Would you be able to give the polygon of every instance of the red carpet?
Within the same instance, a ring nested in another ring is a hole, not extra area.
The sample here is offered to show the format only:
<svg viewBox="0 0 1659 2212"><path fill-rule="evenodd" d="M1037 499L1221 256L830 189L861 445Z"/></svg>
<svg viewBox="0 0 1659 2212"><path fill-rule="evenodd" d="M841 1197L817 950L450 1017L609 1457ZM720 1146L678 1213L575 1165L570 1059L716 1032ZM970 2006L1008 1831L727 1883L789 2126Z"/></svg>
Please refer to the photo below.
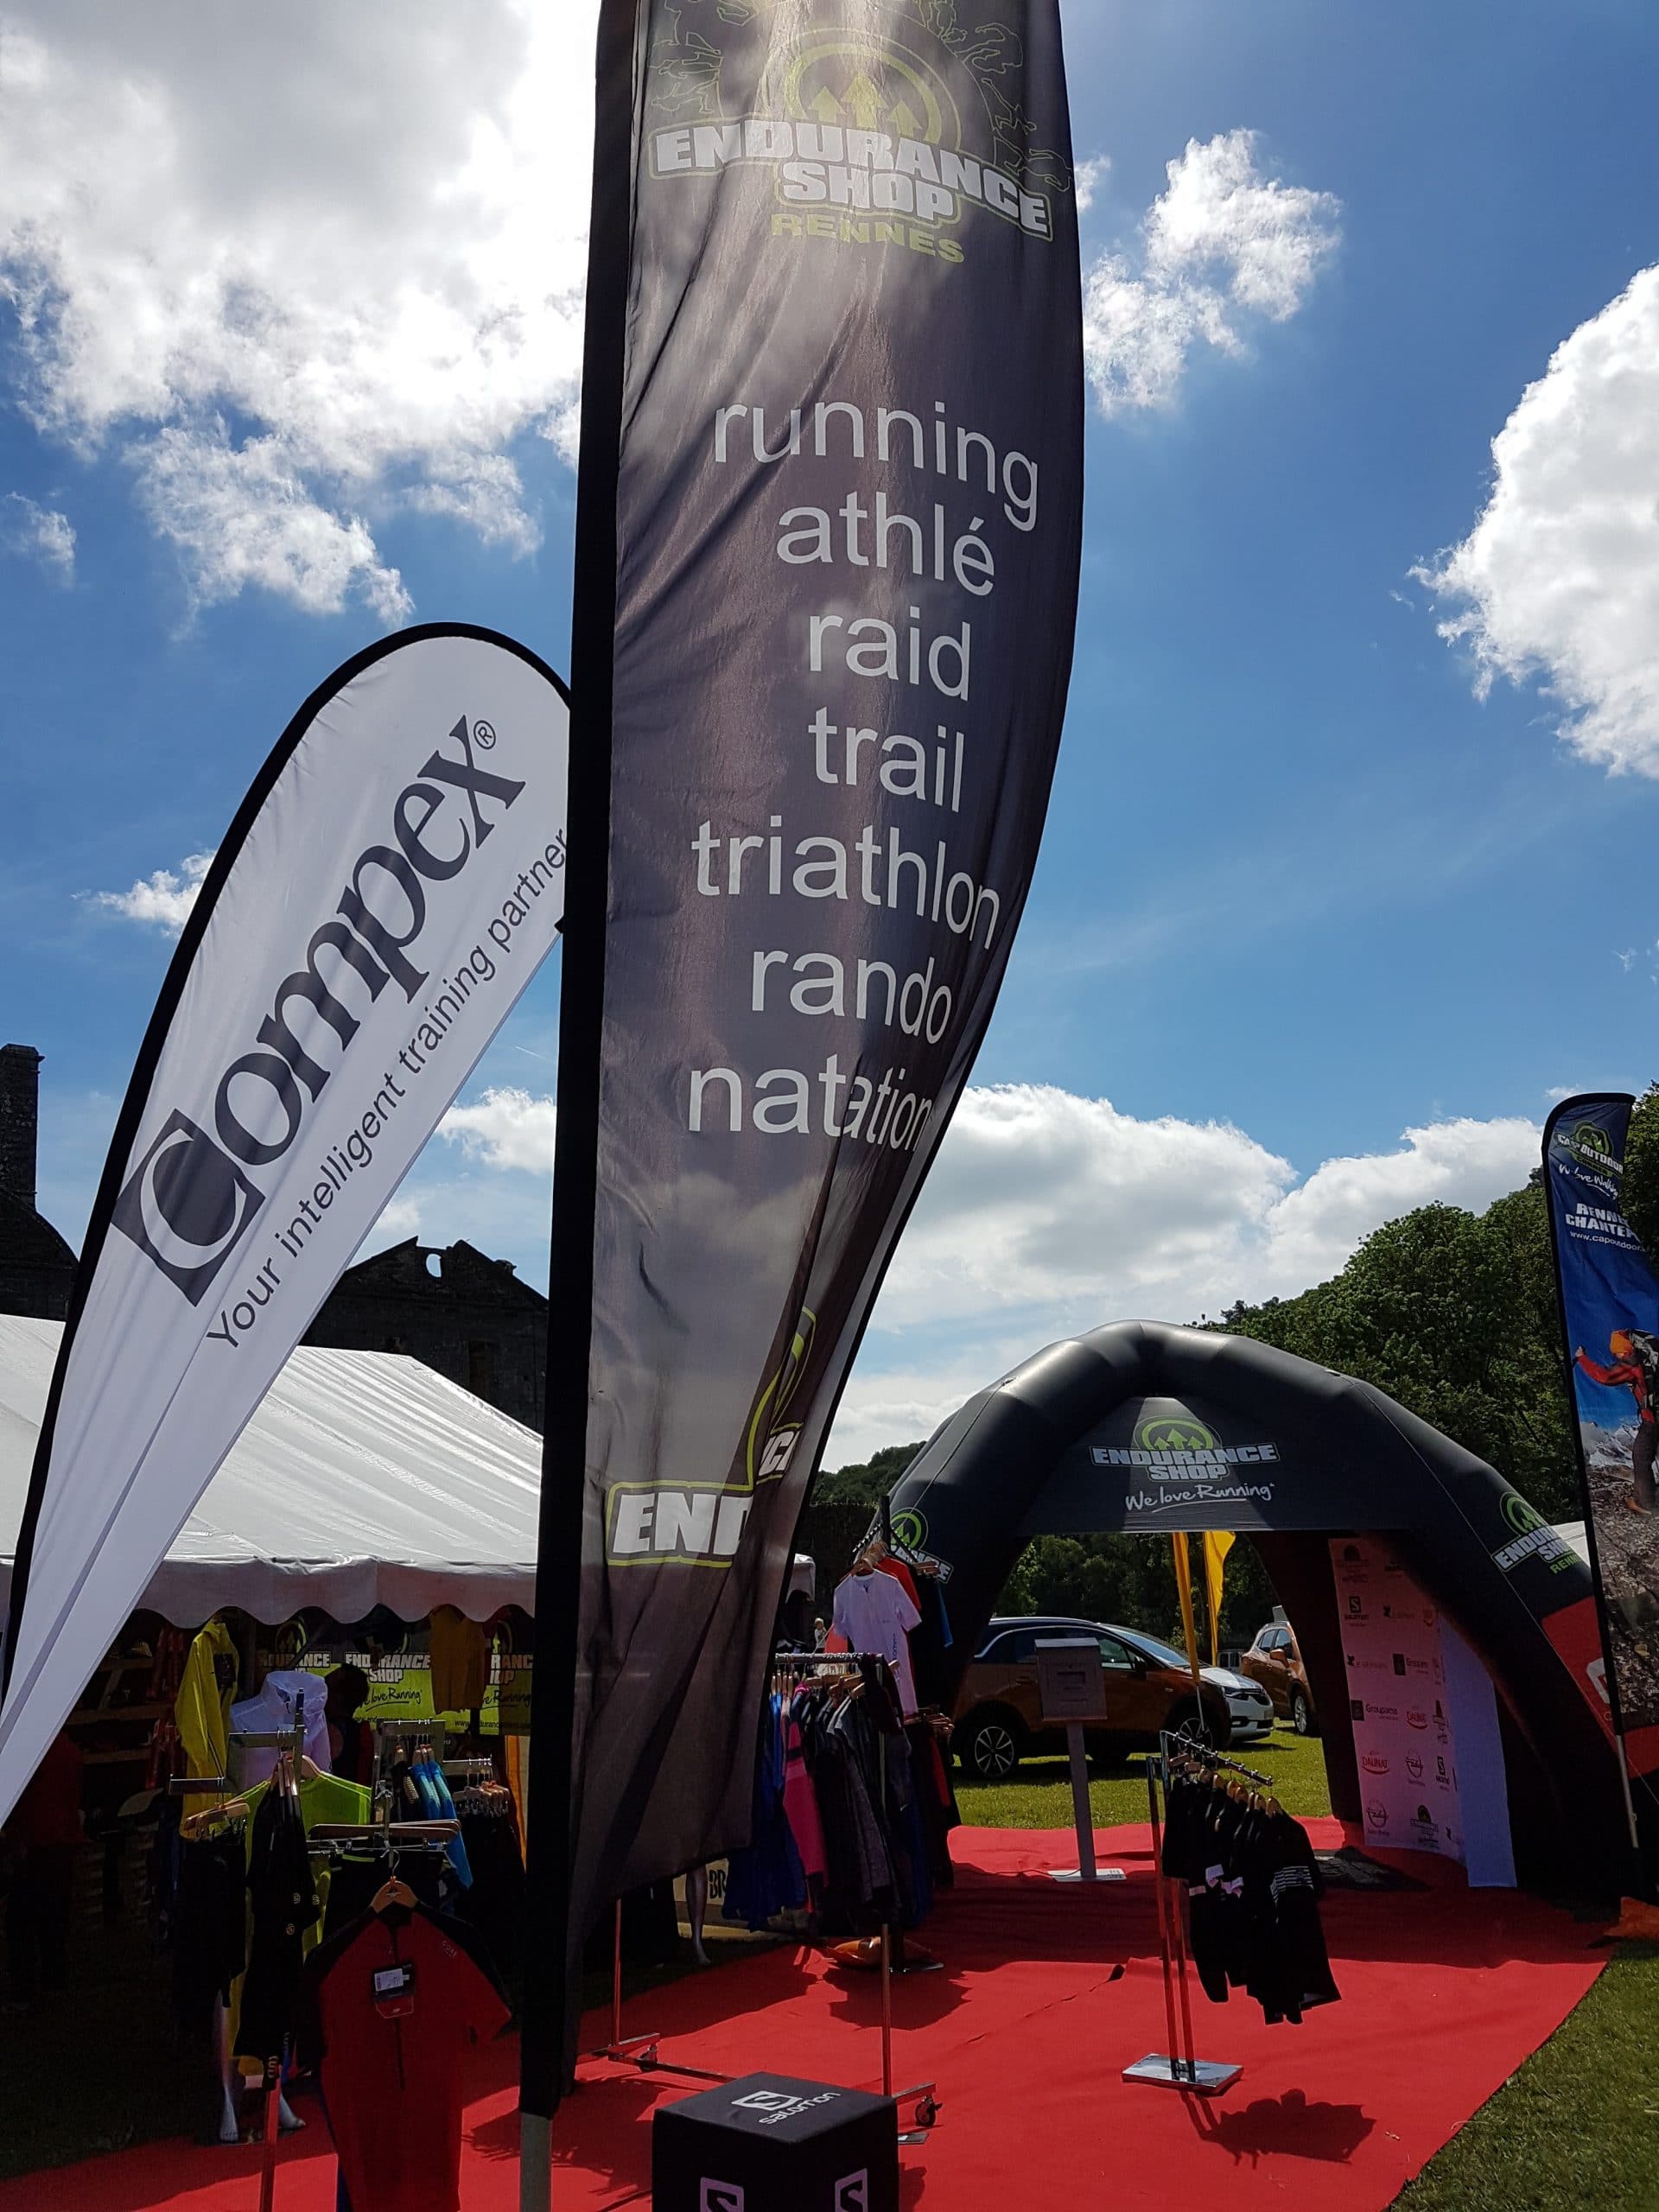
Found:
<svg viewBox="0 0 1659 2212"><path fill-rule="evenodd" d="M1214 2102L1119 2081L1123 2065L1166 2045L1146 1829L1122 1828L1101 1835L1102 1862L1124 1866L1131 1879L1084 1896L1041 1878L1069 1858L1070 1837L969 1829L953 1838L960 1885L940 1899L925 1938L946 1970L894 1984L895 2067L899 2085L937 2080L943 2115L924 2148L904 2151L906 2212L1001 2212L1013 2204L1166 2211L1222 2202L1232 2212L1378 2212L1584 1996L1602 1962L1586 1929L1539 1901L1510 1892L1335 1893L1325 1901L1325 1931L1343 2000L1296 2026L1268 2027L1248 1999L1214 2006L1192 1986L1198 2053L1243 2064L1243 2080ZM662 2030L669 2054L718 2071L770 2070L864 2088L880 2086L879 1983L827 1973L816 1956L785 1950L755 1955L636 2002L624 2031ZM0 2186L0 2212L255 2212L257 2154L164 2143ZM651 2108L698 2086L589 2065L556 2125L558 2212L599 2212L648 2189ZM466 2212L517 2212L516 2044L510 2041L479 2056L461 2192ZM276 2212L333 2212L334 2165L314 2101L310 2130L283 2146ZM1335 1822L1313 1822L1322 1848L1342 1840ZM602 2040L609 2018L592 2018L588 2041Z"/></svg>

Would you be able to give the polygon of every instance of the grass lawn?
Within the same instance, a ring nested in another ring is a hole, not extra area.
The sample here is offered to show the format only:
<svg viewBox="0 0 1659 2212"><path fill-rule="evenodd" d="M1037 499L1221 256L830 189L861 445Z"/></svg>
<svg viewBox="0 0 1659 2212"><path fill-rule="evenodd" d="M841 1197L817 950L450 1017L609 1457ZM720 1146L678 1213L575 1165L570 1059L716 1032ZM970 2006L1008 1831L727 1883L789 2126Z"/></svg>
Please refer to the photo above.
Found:
<svg viewBox="0 0 1659 2212"><path fill-rule="evenodd" d="M969 1825L1015 1828L1062 1828L1073 1825L1069 1767L1064 1758L1027 1761L1007 1783L983 1783L957 1774L957 1792L963 1819ZM1316 1739L1299 1738L1287 1729L1276 1729L1269 1743L1241 1746L1236 1755L1241 1762L1270 1777L1284 1809L1301 1818L1330 1814L1322 1749ZM1090 1802L1096 1827L1105 1827L1147 1820L1147 1802L1144 1759L1134 1754L1121 1766L1090 1765Z"/></svg>
<svg viewBox="0 0 1659 2212"><path fill-rule="evenodd" d="M1659 1946L1625 1944L1574 2012L1396 2199L1396 2212L1659 2212L1659 2065L1656 2065L1656 2022L1659 2020ZM1004 1827L1060 1828L1072 1825L1067 1764L1058 1759L1027 1762L1010 1783L987 1785L957 1776L957 1797L965 1823ZM1278 1728L1270 1745L1240 1749L1242 1761L1270 1776L1285 1808L1303 1818L1330 1811L1320 1745ZM1147 1809L1143 1761L1137 1755L1120 1770L1091 1770L1090 1800L1097 1827L1146 1821Z"/></svg>

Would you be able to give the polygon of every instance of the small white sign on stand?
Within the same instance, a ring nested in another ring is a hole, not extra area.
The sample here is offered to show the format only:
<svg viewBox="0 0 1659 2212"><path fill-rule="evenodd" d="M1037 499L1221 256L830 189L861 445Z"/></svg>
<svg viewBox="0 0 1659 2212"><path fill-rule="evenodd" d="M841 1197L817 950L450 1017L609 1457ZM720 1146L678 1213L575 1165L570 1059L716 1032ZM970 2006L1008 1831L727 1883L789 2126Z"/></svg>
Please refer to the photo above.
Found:
<svg viewBox="0 0 1659 2212"><path fill-rule="evenodd" d="M1090 1637L1042 1639L1036 1643L1042 1719L1046 1726L1063 1722L1066 1729L1078 1855L1077 1868L1051 1870L1051 1879L1070 1883L1116 1882L1126 1879L1122 1869L1096 1867L1084 1732L1085 1723L1103 1723L1107 1718L1103 1669L1098 1642Z"/></svg>

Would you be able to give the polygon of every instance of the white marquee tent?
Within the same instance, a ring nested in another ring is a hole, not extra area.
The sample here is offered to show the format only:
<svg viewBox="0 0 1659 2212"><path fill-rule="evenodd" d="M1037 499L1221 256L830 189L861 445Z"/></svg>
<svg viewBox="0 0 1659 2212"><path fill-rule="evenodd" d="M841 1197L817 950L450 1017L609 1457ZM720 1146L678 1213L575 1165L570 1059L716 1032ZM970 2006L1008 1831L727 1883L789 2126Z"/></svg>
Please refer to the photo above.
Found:
<svg viewBox="0 0 1659 2212"><path fill-rule="evenodd" d="M410 1357L302 1347L296 1351L216 1475L150 1583L142 1603L181 1626L196 1626L222 1606L237 1605L264 1623L281 1623L305 1606L353 1622L382 1604L403 1619L419 1619L442 1604L483 1620L507 1603L533 1608L542 1442L535 1433ZM11 1566L62 1324L0 1313L0 1618L9 1597Z"/></svg>

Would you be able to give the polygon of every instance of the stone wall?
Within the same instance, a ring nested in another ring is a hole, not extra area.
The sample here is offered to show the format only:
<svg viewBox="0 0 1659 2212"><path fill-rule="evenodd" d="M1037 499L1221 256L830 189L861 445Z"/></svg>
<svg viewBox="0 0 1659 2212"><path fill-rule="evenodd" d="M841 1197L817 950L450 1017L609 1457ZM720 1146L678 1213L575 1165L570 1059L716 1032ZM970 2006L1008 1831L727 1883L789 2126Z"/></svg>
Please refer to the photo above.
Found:
<svg viewBox="0 0 1659 2212"><path fill-rule="evenodd" d="M462 1241L440 1250L410 1240L347 1270L321 1309L304 1342L339 1349L404 1353L423 1362L538 1433L543 1424L548 1303L543 1295L518 1279L511 1263L491 1259Z"/></svg>

